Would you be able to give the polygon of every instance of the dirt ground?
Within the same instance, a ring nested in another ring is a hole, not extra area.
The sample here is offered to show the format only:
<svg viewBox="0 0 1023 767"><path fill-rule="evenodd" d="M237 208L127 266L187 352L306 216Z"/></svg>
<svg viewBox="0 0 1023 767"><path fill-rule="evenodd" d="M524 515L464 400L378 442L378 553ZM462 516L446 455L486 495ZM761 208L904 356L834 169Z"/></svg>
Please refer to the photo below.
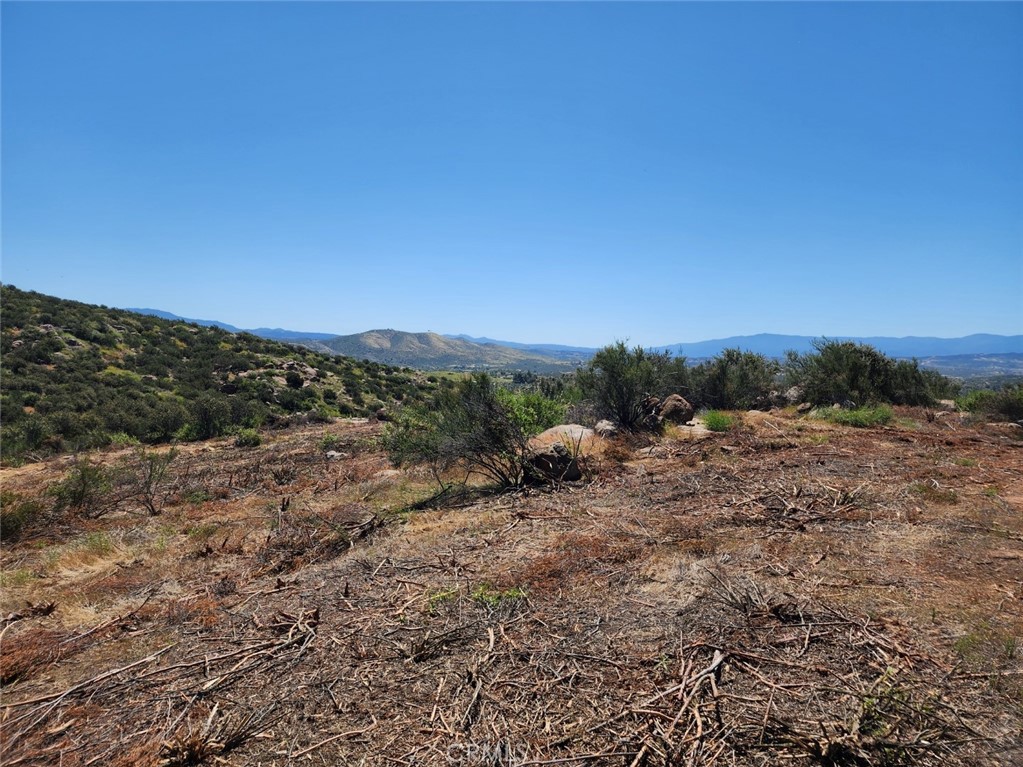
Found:
<svg viewBox="0 0 1023 767"><path fill-rule="evenodd" d="M267 434L259 448L238 448L229 440L185 446L171 464L158 516L127 500L94 520L66 513L2 549L0 759L4 765L626 765L1023 765L1023 442L1019 429L901 408L891 426L857 430L783 412L743 414L741 427L720 435L678 426L658 440L591 443L583 482L421 507L433 490L428 472L394 470L379 447L380 424L341 422ZM74 459L66 457L0 472L3 490L53 506L44 490L66 475ZM113 468L131 459L131 447L93 456Z"/></svg>

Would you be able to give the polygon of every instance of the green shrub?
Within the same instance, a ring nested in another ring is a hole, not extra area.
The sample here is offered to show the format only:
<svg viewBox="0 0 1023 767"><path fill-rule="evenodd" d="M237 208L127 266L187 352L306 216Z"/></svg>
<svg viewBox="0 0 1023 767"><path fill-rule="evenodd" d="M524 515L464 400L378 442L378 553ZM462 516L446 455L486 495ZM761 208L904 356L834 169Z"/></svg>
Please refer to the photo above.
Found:
<svg viewBox="0 0 1023 767"><path fill-rule="evenodd" d="M597 351L586 369L577 373L577 380L583 395L593 401L599 417L611 419L627 431L637 431L654 427L656 423L648 418L644 403L650 396L661 397L674 393L691 394L690 374L683 357L674 358L669 353L651 353L638 346L631 350L621 341Z"/></svg>
<svg viewBox="0 0 1023 767"><path fill-rule="evenodd" d="M124 488L124 496L133 497L153 516L161 512L163 503L166 499L166 483L170 466L178 455L178 450L174 448L160 452L156 450L148 450L143 447L137 447L127 465L119 474L120 483Z"/></svg>
<svg viewBox="0 0 1023 767"><path fill-rule="evenodd" d="M993 420L1001 420L1016 421L1023 420L1023 385L1008 385L997 391L986 389L972 391L958 398L957 405L961 410L978 414Z"/></svg>
<svg viewBox="0 0 1023 767"><path fill-rule="evenodd" d="M24 497L14 491L1 491L0 496L0 539L5 543L11 543L19 539L24 532L41 519L43 512L43 505L38 500Z"/></svg>
<svg viewBox="0 0 1023 767"><path fill-rule="evenodd" d="M836 408L827 408L817 411L818 416L833 423L861 428L872 427L889 423L894 415L891 407L884 405L870 407L864 407L848 410Z"/></svg>
<svg viewBox="0 0 1023 767"><path fill-rule="evenodd" d="M533 436L562 423L567 407L539 393L523 392L515 392L505 389L497 389L498 400L521 431L528 437Z"/></svg>
<svg viewBox="0 0 1023 767"><path fill-rule="evenodd" d="M195 438L200 440L212 438L222 435L230 422L231 410L225 397L205 392L192 402L192 421L190 425L194 427Z"/></svg>
<svg viewBox="0 0 1023 767"><path fill-rule="evenodd" d="M746 410L769 405L769 398L781 365L760 354L732 349L726 349L712 360L696 367L693 372L697 394L695 405L717 409Z"/></svg>
<svg viewBox="0 0 1023 767"><path fill-rule="evenodd" d="M820 339L813 342L814 352L803 354L788 352L785 368L789 384L802 388L805 400L818 405L841 403L849 401L862 405L886 402L907 405L932 405L936 397L954 388L953 384L934 372L921 370L917 361L896 361L869 345L846 341Z"/></svg>
<svg viewBox="0 0 1023 767"><path fill-rule="evenodd" d="M113 494L113 479L112 472L103 466L95 464L83 458L78 460L61 481L51 485L47 492L55 498L55 511L69 510L89 517L98 517L117 504Z"/></svg>
<svg viewBox="0 0 1023 767"><path fill-rule="evenodd" d="M185 501L193 505L197 506L213 499L213 495L205 488L201 487L193 487L185 492L183 496Z"/></svg>
<svg viewBox="0 0 1023 767"><path fill-rule="evenodd" d="M139 439L132 435L122 432L117 432L117 433L110 435L110 444L117 446L133 446L139 444Z"/></svg>
<svg viewBox="0 0 1023 767"><path fill-rule="evenodd" d="M989 389L980 389L968 392L956 398L956 403L958 408L963 411L974 413L984 412L988 410L993 406L997 393Z"/></svg>
<svg viewBox="0 0 1023 767"><path fill-rule="evenodd" d="M261 435L254 429L242 429L237 434L234 441L235 446L244 448L255 447L261 445Z"/></svg>
<svg viewBox="0 0 1023 767"><path fill-rule="evenodd" d="M998 392L994 403L993 412L995 416L1012 421L1018 421L1023 420L1023 385L1017 385L1004 388Z"/></svg>
<svg viewBox="0 0 1023 767"><path fill-rule="evenodd" d="M334 434L325 434L318 444L320 450L324 452L333 450L337 450L341 443L340 437Z"/></svg>
<svg viewBox="0 0 1023 767"><path fill-rule="evenodd" d="M495 587L488 583L482 583L473 590L470 595L473 600L482 606L492 609L496 608L507 602L512 602L524 599L527 595L526 591L518 586L502 590Z"/></svg>
<svg viewBox="0 0 1023 767"><path fill-rule="evenodd" d="M703 420L707 429L714 432L724 432L730 430L734 424L734 419L729 414L714 410L709 410L703 416Z"/></svg>
<svg viewBox="0 0 1023 767"><path fill-rule="evenodd" d="M553 414L549 408L532 399L509 398L486 374L477 373L459 381L450 389L442 389L429 406L410 406L402 408L384 433L383 444L394 465L430 464L439 479L441 472L457 466L482 475L502 489L522 485L527 475L528 438Z"/></svg>

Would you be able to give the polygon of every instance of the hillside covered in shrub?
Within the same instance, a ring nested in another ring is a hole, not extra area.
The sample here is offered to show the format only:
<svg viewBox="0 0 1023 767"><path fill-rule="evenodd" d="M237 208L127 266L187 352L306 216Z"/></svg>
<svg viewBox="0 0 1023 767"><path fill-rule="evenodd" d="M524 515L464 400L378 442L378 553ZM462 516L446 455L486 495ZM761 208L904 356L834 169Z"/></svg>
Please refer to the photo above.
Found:
<svg viewBox="0 0 1023 767"><path fill-rule="evenodd" d="M421 398L433 385L412 371L315 353L310 350L256 337L51 297L6 285L2 287L2 378L0 384L2 419L2 450L5 461L89 448L120 440L156 443L175 439L200 439L294 419L371 415L381 408Z"/></svg>

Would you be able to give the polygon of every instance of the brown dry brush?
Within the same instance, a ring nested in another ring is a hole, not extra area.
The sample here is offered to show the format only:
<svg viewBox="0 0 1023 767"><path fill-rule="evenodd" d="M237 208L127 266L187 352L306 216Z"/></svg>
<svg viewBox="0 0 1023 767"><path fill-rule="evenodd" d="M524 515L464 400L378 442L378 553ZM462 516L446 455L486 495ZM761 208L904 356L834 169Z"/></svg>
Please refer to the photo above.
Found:
<svg viewBox="0 0 1023 767"><path fill-rule="evenodd" d="M145 763L170 766L211 763L272 726L277 719L273 703L247 706L243 695L235 695L235 689L243 680L273 678L298 662L314 642L319 619L317 610L301 610L293 614L281 613L212 653L198 641L193 648L171 643L143 658L76 683L61 692L3 703L3 738L0 744L0 764L123 764L126 752ZM81 705L88 705L88 716L80 719Z"/></svg>
<svg viewBox="0 0 1023 767"><path fill-rule="evenodd" d="M498 750L517 764L670 765L767 765L781 761L832 766L1004 764L1011 737L985 721L984 685L908 647L882 628L819 603L805 604L777 597L747 578L716 571L712 596L684 615L615 612L517 596L506 599L459 590L456 597L430 605L429 592L410 576L427 564L395 563L352 578L357 585L336 596L328 624L317 607L295 607L233 618L233 628L163 647L143 658L76 683L61 692L3 703L3 764L112 764L129 752L137 762L175 767L188 764L257 763L309 756L343 762L439 764L468 748ZM263 604L292 597L269 590Z"/></svg>
<svg viewBox="0 0 1023 767"><path fill-rule="evenodd" d="M0 685L7 686L19 681L29 679L44 669L82 652L95 644L119 633L141 609L145 607L151 595L151 590L138 607L124 614L116 616L84 631L74 631L53 629L31 623L32 619L42 619L50 616L58 609L55 602L28 604L17 612L11 613L2 620L3 628L0 632Z"/></svg>
<svg viewBox="0 0 1023 767"><path fill-rule="evenodd" d="M260 574L278 574L290 572L309 565L329 560L349 550L359 541L368 537L384 525L385 520L367 506L360 504L342 504L320 512L309 510L292 510L290 496L281 500L265 541L256 554Z"/></svg>
<svg viewBox="0 0 1023 767"><path fill-rule="evenodd" d="M285 583L281 578L223 589L235 599L212 625L174 624L176 640L143 657L45 695L19 685L3 701L0 763L14 765L290 764L442 765L482 763L480 755L502 765L756 766L792 763L827 767L1013 765L1023 761L1023 738L1005 714L1012 704L992 687L1019 672L972 674L914 647L898 623L878 623L818 599L775 593L753 575L719 565L707 572L706 596L687 606L632 600L622 574L634 570L646 543L609 523L603 533L574 529L580 520L567 517L551 548L530 561L511 561L495 592L471 588L494 569L475 553L483 544L476 538L441 558L432 553L379 560L351 555ZM795 529L808 523L858 525L905 502L903 487L861 486L885 459L873 457L870 467L833 447L771 449L784 466L765 467L757 445L740 437L715 459L658 484L645 482L614 493L617 518L632 504L648 509L643 522L689 539L701 527L659 517L683 507L691 520L716 511L723 525ZM316 512L281 502L258 564L268 574L289 572L333 557L378 526L368 509L356 506ZM521 516L523 528L542 517Z"/></svg>

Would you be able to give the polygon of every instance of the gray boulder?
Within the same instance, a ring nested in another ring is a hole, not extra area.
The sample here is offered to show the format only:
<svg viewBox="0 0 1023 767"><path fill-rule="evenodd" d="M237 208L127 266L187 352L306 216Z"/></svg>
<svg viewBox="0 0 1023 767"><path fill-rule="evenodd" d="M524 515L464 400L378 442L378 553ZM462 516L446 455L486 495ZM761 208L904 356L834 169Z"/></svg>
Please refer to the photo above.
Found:
<svg viewBox="0 0 1023 767"><path fill-rule="evenodd" d="M618 428L612 421L604 419L600 421L595 425L594 430L597 435L604 438L612 438L620 432Z"/></svg>
<svg viewBox="0 0 1023 767"><path fill-rule="evenodd" d="M802 388L798 386L793 386L786 390L783 396L787 405L796 405L802 402L804 393Z"/></svg>

